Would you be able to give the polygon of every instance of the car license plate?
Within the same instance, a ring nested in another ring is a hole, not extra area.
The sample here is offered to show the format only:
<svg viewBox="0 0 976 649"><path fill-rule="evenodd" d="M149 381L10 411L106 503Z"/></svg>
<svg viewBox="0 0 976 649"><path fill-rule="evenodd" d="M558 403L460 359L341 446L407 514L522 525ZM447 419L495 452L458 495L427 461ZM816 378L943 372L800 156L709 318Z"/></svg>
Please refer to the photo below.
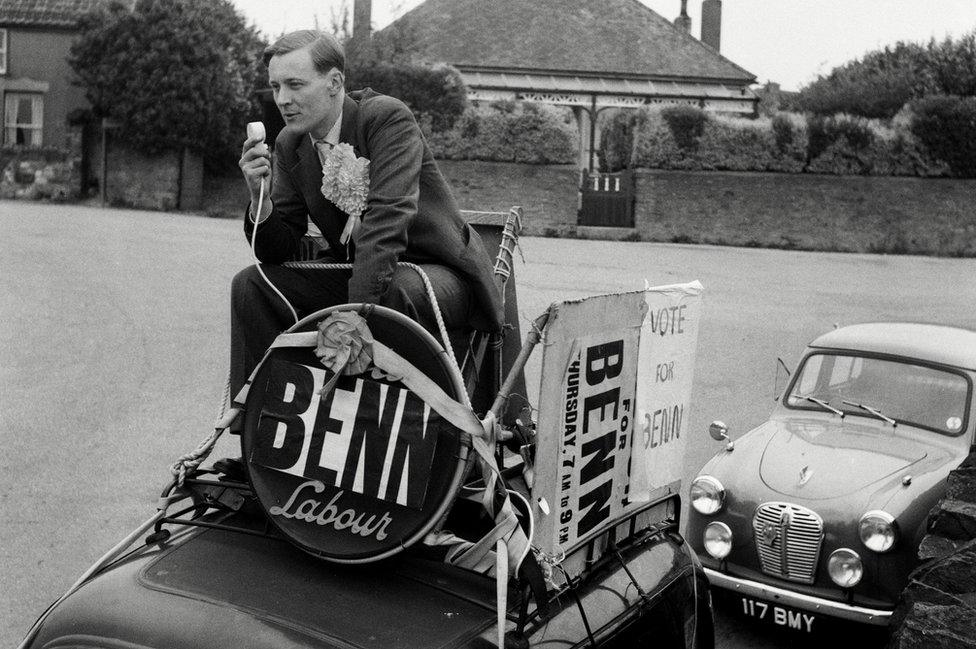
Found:
<svg viewBox="0 0 976 649"><path fill-rule="evenodd" d="M749 598L741 597L741 603L742 611L746 616L779 626L802 632L810 633L816 619L816 615Z"/></svg>

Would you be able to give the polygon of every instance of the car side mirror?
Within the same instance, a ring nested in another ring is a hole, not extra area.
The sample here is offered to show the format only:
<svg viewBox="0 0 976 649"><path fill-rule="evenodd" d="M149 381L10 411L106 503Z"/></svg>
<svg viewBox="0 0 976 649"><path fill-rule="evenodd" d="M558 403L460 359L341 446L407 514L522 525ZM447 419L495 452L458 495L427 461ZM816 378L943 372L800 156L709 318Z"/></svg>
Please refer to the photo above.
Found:
<svg viewBox="0 0 976 649"><path fill-rule="evenodd" d="M773 400L777 402L782 394L784 389L792 374L792 372L783 360L784 359L778 357L777 360L775 375Z"/></svg>
<svg viewBox="0 0 976 649"><path fill-rule="evenodd" d="M716 420L711 423L708 428L709 435L716 441L728 441L727 450L729 451L733 450L734 446L729 435L729 428L724 422Z"/></svg>

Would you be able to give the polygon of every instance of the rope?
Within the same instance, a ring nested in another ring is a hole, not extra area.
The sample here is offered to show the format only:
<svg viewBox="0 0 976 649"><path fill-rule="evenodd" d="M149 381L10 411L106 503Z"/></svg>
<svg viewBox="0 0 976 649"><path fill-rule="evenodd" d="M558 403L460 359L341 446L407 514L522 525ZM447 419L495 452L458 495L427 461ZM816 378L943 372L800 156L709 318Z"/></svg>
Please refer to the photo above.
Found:
<svg viewBox="0 0 976 649"><path fill-rule="evenodd" d="M417 272L423 282L438 328L444 349L447 353L450 365L460 376L461 374L447 330L432 284L427 274L419 265L409 262L398 262L398 266L411 268ZM348 270L352 268L352 264L346 263L327 263L308 261L304 262L286 262L284 266L297 269L316 270ZM470 399L465 391L462 391L462 398L465 406L471 407Z"/></svg>
<svg viewBox="0 0 976 649"><path fill-rule="evenodd" d="M214 430L192 451L179 457L171 467L170 472L176 477L178 486L182 486L188 473L195 472L199 467L210 455L217 441L223 433L233 422L241 411L237 408L232 408L224 413L223 417L216 422ZM229 392L229 385L227 391Z"/></svg>
<svg viewBox="0 0 976 649"><path fill-rule="evenodd" d="M224 420L231 397L231 380L230 371L228 371L223 392L222 393L218 410L218 414L214 425L216 429L219 421Z"/></svg>
<svg viewBox="0 0 976 649"><path fill-rule="evenodd" d="M414 269L420 276L424 284L431 302L431 306L444 344L444 348L448 353L449 362L458 375L461 375L460 369L457 363L454 350L449 338L444 320L430 279L420 266L407 262L399 262L403 265ZM470 399L466 391L462 389L461 394L464 405L470 408L471 404Z"/></svg>
<svg viewBox="0 0 976 649"><path fill-rule="evenodd" d="M493 269L494 274L500 278L503 284L510 277L512 270L512 259L514 250L518 250L524 264L525 261L524 255L518 242L518 238L522 228L522 212L520 208L512 207L502 233L498 251Z"/></svg>
<svg viewBox="0 0 976 649"><path fill-rule="evenodd" d="M214 431L203 440L194 450L179 457L170 468L171 472L176 478L181 487L188 473L194 472L210 455L217 441L226 429L233 423L240 411L237 407L230 410L226 408L230 394L230 378L228 374ZM460 376L461 374L440 308L430 279L420 266L407 262L399 262L398 265L414 269L419 275L425 287L450 365ZM285 266L292 268L322 270L351 269L353 265L346 263L297 262L286 262ZM462 390L461 395L464 406L470 410L471 404L470 399L466 391ZM261 271L262 276L277 293L281 294ZM280 296L286 303L291 308L284 296ZM256 264L260 273L260 266Z"/></svg>

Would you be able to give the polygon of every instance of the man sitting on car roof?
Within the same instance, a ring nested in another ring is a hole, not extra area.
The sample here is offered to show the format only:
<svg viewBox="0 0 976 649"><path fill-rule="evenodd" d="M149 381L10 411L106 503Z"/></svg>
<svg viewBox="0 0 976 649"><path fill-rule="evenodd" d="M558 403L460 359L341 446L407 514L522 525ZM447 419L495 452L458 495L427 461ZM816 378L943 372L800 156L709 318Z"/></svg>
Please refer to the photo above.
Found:
<svg viewBox="0 0 976 649"><path fill-rule="evenodd" d="M411 111L401 101L369 90L346 93L344 86L344 51L332 35L305 29L282 36L263 53L275 101L286 124L271 150L260 138L247 138L239 163L252 199L243 225L269 282L253 267L246 268L233 279L231 309L231 390L239 390L274 338L297 318L325 307L350 302L374 303L397 309L436 333L436 321L421 277L415 269L397 262L417 263L429 277L449 331L469 327L496 332L502 324L501 299L493 282L491 261L475 231L463 221L450 188L438 168ZM322 237L326 260L351 263L351 270L322 271L276 265L294 258L306 234ZM277 288L295 310L291 310L270 284ZM262 193L270 182L270 197Z"/></svg>

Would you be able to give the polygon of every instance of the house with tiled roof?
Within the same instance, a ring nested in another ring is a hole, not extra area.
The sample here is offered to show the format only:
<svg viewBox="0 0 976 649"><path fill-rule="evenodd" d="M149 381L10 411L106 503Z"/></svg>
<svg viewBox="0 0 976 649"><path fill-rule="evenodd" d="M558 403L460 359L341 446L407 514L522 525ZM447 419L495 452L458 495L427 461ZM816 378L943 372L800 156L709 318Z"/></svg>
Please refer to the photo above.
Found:
<svg viewBox="0 0 976 649"><path fill-rule="evenodd" d="M3 128L0 142L2 146L55 147L64 148L78 145L69 142L68 116L73 110L87 107L83 90L71 84L72 73L66 59L75 34L78 18L102 0L0 0L0 104Z"/></svg>
<svg viewBox="0 0 976 649"><path fill-rule="evenodd" d="M757 78L719 53L721 0L704 0L702 33L706 42L691 35L685 0L675 0L677 21L670 21L636 0L426 0L386 28L406 30L416 39L420 57L426 61L448 63L458 68L467 84L471 100L519 99L571 107L581 127L581 163L592 166L591 151L597 137L596 120L605 109L636 107L649 104L691 104L724 113L754 114L756 98L749 88Z"/></svg>

